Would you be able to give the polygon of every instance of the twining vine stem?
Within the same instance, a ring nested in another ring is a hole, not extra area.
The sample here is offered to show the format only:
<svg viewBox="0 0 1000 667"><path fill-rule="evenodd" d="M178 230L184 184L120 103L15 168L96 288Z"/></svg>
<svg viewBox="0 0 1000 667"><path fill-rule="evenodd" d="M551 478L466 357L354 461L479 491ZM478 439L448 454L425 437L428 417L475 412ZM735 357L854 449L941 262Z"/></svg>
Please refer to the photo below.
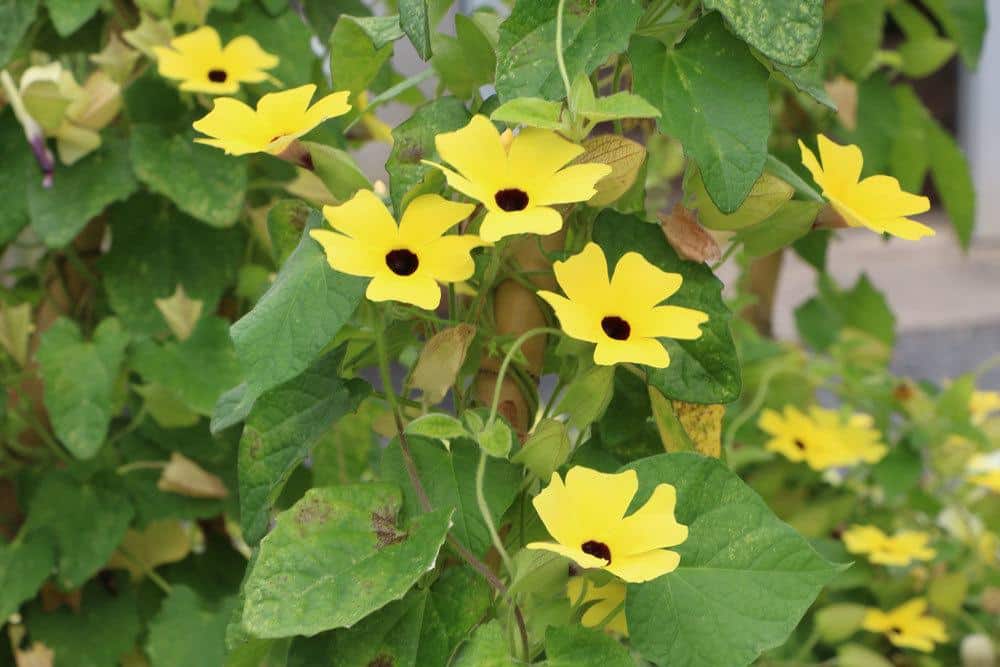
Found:
<svg viewBox="0 0 1000 667"><path fill-rule="evenodd" d="M489 415L486 424L489 425L495 421L499 406L499 402L504 378L513 358L525 341L537 335L545 334L562 335L563 333L560 329L549 327L538 327L529 330L520 335L513 343L504 358L499 369L495 383L494 390Z"/></svg>

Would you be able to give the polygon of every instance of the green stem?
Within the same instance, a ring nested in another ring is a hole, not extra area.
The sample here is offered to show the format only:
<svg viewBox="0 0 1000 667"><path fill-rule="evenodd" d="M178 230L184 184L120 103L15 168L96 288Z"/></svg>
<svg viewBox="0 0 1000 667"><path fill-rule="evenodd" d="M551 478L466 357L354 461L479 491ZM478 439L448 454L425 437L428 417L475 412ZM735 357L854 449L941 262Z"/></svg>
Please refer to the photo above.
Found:
<svg viewBox="0 0 1000 667"><path fill-rule="evenodd" d="M625 602L623 601L604 617L601 620L595 627L595 629L602 629L614 618L620 613L624 610Z"/></svg>
<svg viewBox="0 0 1000 667"><path fill-rule="evenodd" d="M139 569L158 587L166 594L170 595L172 591L172 586L150 567L139 559L127 549L120 545L118 551L123 557L129 561Z"/></svg>
<svg viewBox="0 0 1000 667"><path fill-rule="evenodd" d="M429 78L434 75L434 69L429 67L407 78L395 85L387 89L378 95L369 100L363 111L352 121L348 125L342 132L346 133L356 125L361 119L364 114L372 112L376 108L381 105L392 100L405 91L418 85Z"/></svg>
<svg viewBox="0 0 1000 667"><path fill-rule="evenodd" d="M520 335L514 342L504 358L498 372L493 394L489 416L487 420L487 425L492 424L495 420L497 414L503 381L514 356L525 341L537 335L546 334L562 335L562 330L551 327L538 327L529 330Z"/></svg>
<svg viewBox="0 0 1000 667"><path fill-rule="evenodd" d="M564 59L563 50L563 18L565 6L565 0L559 0L556 19L556 34L555 41L556 57L559 70L566 92L567 102L571 101L571 85Z"/></svg>
<svg viewBox="0 0 1000 667"><path fill-rule="evenodd" d="M716 270L726 263L738 247L738 243L732 241L720 258L716 263L712 265L711 269L714 271Z"/></svg>
<svg viewBox="0 0 1000 667"><path fill-rule="evenodd" d="M480 456L476 474L476 494L478 507L486 525L494 546L501 558L508 573L512 576L514 571L512 562L497 531L485 496L484 487L486 463L488 456L484 450L480 448Z"/></svg>
<svg viewBox="0 0 1000 667"><path fill-rule="evenodd" d="M785 370L783 366L777 365L768 370L763 376L753 399L749 405L736 417L732 421L724 436L722 446L723 452L727 451L730 447L738 431L751 416L758 411L764 402L769 385L774 376Z"/></svg>

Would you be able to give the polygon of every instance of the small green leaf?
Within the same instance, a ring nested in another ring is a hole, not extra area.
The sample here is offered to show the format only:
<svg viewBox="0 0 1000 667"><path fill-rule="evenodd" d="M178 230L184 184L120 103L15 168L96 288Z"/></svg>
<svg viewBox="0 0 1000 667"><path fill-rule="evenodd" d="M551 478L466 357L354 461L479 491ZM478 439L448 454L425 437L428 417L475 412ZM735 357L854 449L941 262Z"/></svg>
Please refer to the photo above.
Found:
<svg viewBox="0 0 1000 667"><path fill-rule="evenodd" d="M0 6L0 66L6 65L14 54L22 39L36 18L39 0L24 0L17 2L7 2Z"/></svg>
<svg viewBox="0 0 1000 667"><path fill-rule="evenodd" d="M42 174L33 157L23 132L12 111L0 111L0 155L4 155L4 167L0 171L0 199L4 204L0 209L0 243L5 243L14 238L29 222L26 193L29 179L42 179ZM2 17L0 19L0 36L3 32ZM7 9L0 9L0 17L3 13Z"/></svg>
<svg viewBox="0 0 1000 667"><path fill-rule="evenodd" d="M512 459L513 462L523 465L531 471L535 476L544 481L549 479L553 473L568 460L571 450L571 445L566 425L560 421L546 418L540 421L534 428L525 443Z"/></svg>
<svg viewBox="0 0 1000 667"><path fill-rule="evenodd" d="M908 85L897 85L894 90L898 111L898 120L896 134L891 149L889 159L890 171L900 182L901 188L908 192L921 192L930 164L930 155L929 136L932 121L928 112L912 87Z"/></svg>
<svg viewBox="0 0 1000 667"><path fill-rule="evenodd" d="M748 257L759 257L767 255L789 245L809 232L822 206L817 202L795 200L785 202L778 210L765 220L753 226L742 229L734 236L733 242L743 243L745 252Z"/></svg>
<svg viewBox="0 0 1000 667"><path fill-rule="evenodd" d="M598 217L594 229L594 239L604 250L611 268L626 251L638 251L651 263L663 270L681 274L683 283L679 291L669 299L669 304L696 309L708 314L710 320L702 326L702 336L694 341L662 339L672 360L667 369L649 369L649 382L668 398L694 403L729 403L739 397L741 389L740 363L728 324L732 316L722 299L722 284L705 264L682 260L666 241L659 226L610 210L605 210Z"/></svg>
<svg viewBox="0 0 1000 667"><path fill-rule="evenodd" d="M310 489L298 503L278 516L275 528L262 542L245 581L244 627L256 637L267 638L313 634L336 628L349 627L391 601L399 599L433 566L449 527L452 511L441 508L417 517L404 527L396 522L402 499L398 489L390 485L376 483Z"/></svg>
<svg viewBox="0 0 1000 667"><path fill-rule="evenodd" d="M497 15L489 12L479 12L471 18L459 13L455 17L456 37L439 33L434 36L434 54L431 63L445 87L461 99L469 98L482 86L492 82L496 66L496 47Z"/></svg>
<svg viewBox="0 0 1000 667"><path fill-rule="evenodd" d="M550 626L545 635L546 662L542 663L545 667L634 667L635 663L626 648L614 638L602 632L576 625L562 627Z"/></svg>
<svg viewBox="0 0 1000 667"><path fill-rule="evenodd" d="M344 352L339 350L327 354L298 376L262 394L253 405L242 434L238 461L240 510L243 537L250 544L255 544L266 532L272 507L292 472L306 457L315 441L343 416L356 410L361 401L370 391L370 386L361 379L343 380L338 375Z"/></svg>
<svg viewBox="0 0 1000 667"><path fill-rule="evenodd" d="M515 660L509 653L509 644L498 620L493 619L477 628L470 639L463 647L452 663L454 667L516 667L520 662Z"/></svg>
<svg viewBox="0 0 1000 667"><path fill-rule="evenodd" d="M44 402L57 436L77 459L88 459L95 456L103 443L113 412L113 394L128 338L115 318L107 318L96 328L92 342L84 341L75 323L61 317L43 334L37 357L45 387Z"/></svg>
<svg viewBox="0 0 1000 667"><path fill-rule="evenodd" d="M45 0L45 4L56 32L62 37L69 36L81 27L97 12L101 5L101 0Z"/></svg>
<svg viewBox="0 0 1000 667"><path fill-rule="evenodd" d="M70 242L88 223L111 203L125 199L136 190L137 184L130 165L127 142L114 134L105 133L100 148L71 166L59 166L54 174L52 187L45 187L41 178L28 178L27 198L32 227L45 244L51 247L61 247Z"/></svg>
<svg viewBox="0 0 1000 667"><path fill-rule="evenodd" d="M707 190L718 208L725 213L732 213L743 202L762 173L767 154L767 142L770 132L770 119L767 88L768 72L753 56L747 47L728 32L716 14L711 14L698 21L678 47L668 49L663 43L651 38L634 38L628 52L634 71L634 91L663 112L658 124L664 132L678 138L687 152L698 164Z"/></svg>
<svg viewBox="0 0 1000 667"><path fill-rule="evenodd" d="M31 533L22 532L12 541L0 546L0 616L6 618L17 611L22 603L34 597L43 584L53 572L56 562L56 550L51 538L46 532L36 531Z"/></svg>
<svg viewBox="0 0 1000 667"><path fill-rule="evenodd" d="M194 590L186 586L174 585L156 615L149 622L149 634L145 646L151 667L175 667L181 665L222 665L225 661L226 648L224 639L226 626L235 604L235 598L228 598L216 610L207 609Z"/></svg>
<svg viewBox="0 0 1000 667"><path fill-rule="evenodd" d="M247 160L228 156L216 148L194 143L194 130L172 135L157 126L137 124L132 126L130 149L132 161L137 177L153 191L165 196L175 203L180 210L214 227L228 227L234 225L242 213L247 183Z"/></svg>
<svg viewBox="0 0 1000 667"><path fill-rule="evenodd" d="M490 114L491 119L513 125L523 124L528 126L556 130L563 129L564 125L561 119L563 106L561 102L548 101L540 98L521 97L502 104Z"/></svg>
<svg viewBox="0 0 1000 667"><path fill-rule="evenodd" d="M475 434L475 438L482 449L491 457L503 459L507 458L513 446L514 435L509 425L501 417L485 424L484 429Z"/></svg>
<svg viewBox="0 0 1000 667"><path fill-rule="evenodd" d="M366 90L381 68L392 54L393 48L391 43L404 35L397 16L369 17L360 17L341 15L338 19L330 38L330 59L331 73L335 90L349 90L353 97Z"/></svg>
<svg viewBox="0 0 1000 667"><path fill-rule="evenodd" d="M430 413L419 417L407 424L405 430L407 434L442 440L448 440L461 437L469 437L470 435L463 424L459 419L443 413Z"/></svg>
<svg viewBox="0 0 1000 667"><path fill-rule="evenodd" d="M661 114L659 110L644 99L638 95L626 92L620 92L609 96L592 99L587 99L584 103L577 105L576 112L591 121L596 122L632 118L658 118Z"/></svg>
<svg viewBox="0 0 1000 667"><path fill-rule="evenodd" d="M821 557L804 538L776 517L761 498L720 461L691 453L653 456L628 465L638 473L640 489L631 506L640 508L659 483L673 484L677 491L676 519L690 530L686 541L674 549L682 556L678 569L643 585L628 585L626 609L631 642L648 661L675 666L750 664L765 650L785 642L824 585L841 569ZM719 641L720 628L724 628L725 641Z"/></svg>
<svg viewBox="0 0 1000 667"><path fill-rule="evenodd" d="M956 45L951 40L933 37L922 39L905 41L898 50L903 62L902 72L907 76L914 78L923 78L935 72L947 63L956 52Z"/></svg>
<svg viewBox="0 0 1000 667"><path fill-rule="evenodd" d="M839 59L852 78L860 78L870 65L883 40L886 5L886 0L841 0L836 7L836 12L825 28L835 46Z"/></svg>
<svg viewBox="0 0 1000 667"><path fill-rule="evenodd" d="M351 198L358 190L371 189L371 184L352 156L344 151L314 142L304 142L310 153L314 166L314 172L322 181L334 198L342 202Z"/></svg>
<svg viewBox="0 0 1000 667"><path fill-rule="evenodd" d="M926 0L926 5L943 26L947 35L957 43L963 61L967 67L974 69L978 63L982 48L987 25L986 4L983 0Z"/></svg>
<svg viewBox="0 0 1000 667"><path fill-rule="evenodd" d="M399 22L403 31L407 36L422 60L427 61L432 57L431 40L431 27L429 23L427 0L399 0L398 4L399 12Z"/></svg>
<svg viewBox="0 0 1000 667"><path fill-rule="evenodd" d="M439 171L421 163L422 160L438 160L434 139L437 134L456 130L468 124L470 116L461 100L451 97L441 97L422 106L408 119L393 129L393 147L385 167L390 177L390 193L393 207L398 214L402 211L409 192L419 185L428 171Z"/></svg>
<svg viewBox="0 0 1000 667"><path fill-rule="evenodd" d="M580 430L585 429L600 418L604 413L612 398L614 383L614 366L594 366L575 378L569 386L557 405L556 414L567 414L569 426Z"/></svg>
<svg viewBox="0 0 1000 667"><path fill-rule="evenodd" d="M860 629L863 618L867 612L867 608L863 605L854 603L836 603L819 609L815 615L815 628L824 642L830 644L838 644L847 639Z"/></svg>
<svg viewBox="0 0 1000 667"><path fill-rule="evenodd" d="M867 333L889 347L893 345L895 338L895 317L885 298L872 284L865 274L861 276L851 290L843 291L824 273L819 280L819 294L797 308L795 312L796 322L801 338L817 350L827 350L836 340L842 328L849 327Z"/></svg>
<svg viewBox="0 0 1000 667"><path fill-rule="evenodd" d="M963 249L967 250L971 241L975 218L975 206L976 202L975 187L972 179L970 166L966 157L951 135L933 121L928 128L931 173L936 187Z"/></svg>
<svg viewBox="0 0 1000 667"><path fill-rule="evenodd" d="M335 272L329 265L319 244L308 235L308 230L323 227L323 217L315 210L310 216L300 242L281 269L270 288L251 310L232 326L230 332L243 368L249 390L257 395L294 377L310 365L352 315L360 302L366 283L364 279Z"/></svg>
<svg viewBox="0 0 1000 667"><path fill-rule="evenodd" d="M818 48L823 27L823 0L703 0L705 10L718 10L737 35L772 60L791 66L803 65L812 58Z"/></svg>
<svg viewBox="0 0 1000 667"><path fill-rule="evenodd" d="M733 231L759 224L780 209L792 196L794 191L792 185L767 171L755 182L748 196L736 211L729 214L722 213L715 205L706 191L699 171L695 170L685 182L685 189L691 199L691 203L698 212L698 220L703 226L714 230Z"/></svg>
<svg viewBox="0 0 1000 667"><path fill-rule="evenodd" d="M501 101L506 102L519 97L540 97L552 100L562 100L566 95L555 57L555 39L557 0L518 0L509 16L500 26L496 78L496 88ZM582 74L587 76L610 57L623 52L643 12L642 4L637 0L569 0L565 5L563 29L563 54L570 81Z"/></svg>

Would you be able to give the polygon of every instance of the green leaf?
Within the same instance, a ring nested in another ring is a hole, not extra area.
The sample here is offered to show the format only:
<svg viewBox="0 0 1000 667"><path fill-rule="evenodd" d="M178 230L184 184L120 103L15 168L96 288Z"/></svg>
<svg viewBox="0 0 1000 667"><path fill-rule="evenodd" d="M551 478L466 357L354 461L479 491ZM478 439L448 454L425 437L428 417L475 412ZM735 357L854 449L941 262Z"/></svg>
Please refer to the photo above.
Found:
<svg viewBox="0 0 1000 667"><path fill-rule="evenodd" d="M827 25L827 31L838 57L851 78L861 78L869 66L883 40L886 5L886 0L841 0L836 7L836 12Z"/></svg>
<svg viewBox="0 0 1000 667"><path fill-rule="evenodd" d="M674 549L682 556L679 568L646 584L628 586L626 608L631 642L647 660L676 667L691 665L748 665L765 650L783 643L823 587L840 569L820 556L805 539L774 515L762 499L720 461L687 452L651 457L628 465L638 473L640 489L631 506L640 508L659 483L673 484L677 491L676 519L689 528L688 540Z"/></svg>
<svg viewBox="0 0 1000 667"><path fill-rule="evenodd" d="M27 198L32 227L47 246L60 247L70 242L88 222L113 202L125 199L136 190L137 184L130 165L126 142L118 136L105 134L100 148L71 166L59 166L54 175L52 187L46 188L40 178L28 180Z"/></svg>
<svg viewBox="0 0 1000 667"><path fill-rule="evenodd" d="M235 598L227 598L218 609L207 609L195 591L186 586L174 585L156 615L149 622L149 632L145 647L151 667L175 667L181 665L222 665L225 661L226 648L224 639L226 626L235 604Z"/></svg>
<svg viewBox="0 0 1000 667"><path fill-rule="evenodd" d="M109 216L112 234L112 248L99 264L111 307L131 332L152 335L168 332L168 328L161 312L155 307L155 299L171 297L180 284L189 297L203 302L203 312L213 312L225 289L233 283L244 253L244 236L240 230L221 230L213 229L173 210L160 199L144 193L111 210Z"/></svg>
<svg viewBox="0 0 1000 667"><path fill-rule="evenodd" d="M17 611L22 603L34 597L43 584L53 572L56 561L55 547L52 540L46 532L21 532L13 541L0 546L0 616L6 618Z"/></svg>
<svg viewBox="0 0 1000 667"><path fill-rule="evenodd" d="M403 31L407 36L422 60L427 61L432 57L431 40L431 27L429 23L427 0L399 0L398 4L399 12L399 23Z"/></svg>
<svg viewBox="0 0 1000 667"><path fill-rule="evenodd" d="M800 334L805 341L817 350L825 350L836 341L839 331L845 327L851 327L869 334L890 348L895 340L895 317L884 296L875 288L863 273L851 290L842 292L826 274L821 274L819 281L819 294L797 308L795 312L796 323Z"/></svg>
<svg viewBox="0 0 1000 667"><path fill-rule="evenodd" d="M812 58L818 48L823 27L823 0L702 0L706 10L718 10L725 18L728 24L738 36L772 60L786 65L797 66L803 65Z"/></svg>
<svg viewBox="0 0 1000 667"><path fill-rule="evenodd" d="M982 49L987 23L985 0L926 0L925 4L944 27L945 33L956 42L962 59L967 66L974 69L978 63Z"/></svg>
<svg viewBox="0 0 1000 667"><path fill-rule="evenodd" d="M602 632L575 625L563 627L551 626L547 629L545 637L546 662L540 663L546 667L634 667L635 663L626 648L614 638Z"/></svg>
<svg viewBox="0 0 1000 667"><path fill-rule="evenodd" d="M404 36L397 16L359 17L340 15L330 37L330 61L332 80L336 90L349 90L353 96L366 90L381 68L389 59L393 51L392 42Z"/></svg>
<svg viewBox="0 0 1000 667"><path fill-rule="evenodd" d="M902 71L906 76L914 78L923 78L935 72L947 63L956 52L956 44L950 40L934 37L930 37L922 39L905 41L898 50L903 62Z"/></svg>
<svg viewBox="0 0 1000 667"><path fill-rule="evenodd" d="M501 417L485 424L483 429L475 434L476 441L486 454L491 457L503 459L507 458L513 446L514 435L509 425Z"/></svg>
<svg viewBox="0 0 1000 667"><path fill-rule="evenodd" d="M537 477L542 480L548 480L555 471L567 461L572 450L566 425L561 421L546 418L540 421L534 428L526 441L511 460L516 463L525 466Z"/></svg>
<svg viewBox="0 0 1000 667"><path fill-rule="evenodd" d="M158 383L174 392L185 406L202 416L211 416L216 403L224 392L241 381L240 369L228 331L228 322L217 317L211 316L200 320L190 337L183 341L158 344L149 339L141 341L136 347L133 358L134 369L148 382Z"/></svg>
<svg viewBox="0 0 1000 667"><path fill-rule="evenodd" d="M793 200L786 202L771 216L759 224L740 230L732 240L744 244L744 252L750 257L762 257L789 245L809 232L822 206L817 202Z"/></svg>
<svg viewBox="0 0 1000 667"><path fill-rule="evenodd" d="M5 2L0 8L0 66L6 65L14 54L22 39L34 22L39 4L39 0L23 0L16 2Z"/></svg>
<svg viewBox="0 0 1000 667"><path fill-rule="evenodd" d="M509 653L509 645L499 621L493 619L477 628L472 637L464 646L453 662L453 667L516 667L519 663Z"/></svg>
<svg viewBox="0 0 1000 667"><path fill-rule="evenodd" d="M885 173L888 167L893 141L897 131L899 114L896 104L896 96L886 77L881 74L875 74L860 84L858 90L857 129L847 137L849 142L857 144L864 154L863 176Z"/></svg>
<svg viewBox="0 0 1000 667"><path fill-rule="evenodd" d="M29 222L27 199L25 195L30 178L42 179L42 175L34 159L21 127L12 112L0 112L0 155L4 155L4 167L0 171L0 199L4 204L0 209L0 244L6 243L16 237ZM0 32L4 28L0 20ZM0 9L0 15L6 10Z"/></svg>
<svg viewBox="0 0 1000 667"><path fill-rule="evenodd" d="M433 566L450 524L451 510L442 508L416 517L406 527L397 526L397 516L403 498L395 486L374 483L310 489L298 503L278 516L275 529L261 542L256 561L252 564L244 586L246 602L243 612L243 626L253 635L266 638L299 634L309 636L332 628L349 627L391 601L399 599Z"/></svg>
<svg viewBox="0 0 1000 667"><path fill-rule="evenodd" d="M254 545L267 531L271 509L291 474L306 457L315 441L344 415L355 411L363 398L370 392L370 385L361 379L343 380L338 376L344 353L340 350L328 353L300 375L260 396L253 405L241 437L238 465L241 525L244 539Z"/></svg>
<svg viewBox="0 0 1000 667"><path fill-rule="evenodd" d="M576 112L591 121L598 122L630 118L658 118L661 112L640 96L626 92L620 92L606 97L588 98L583 104L577 105Z"/></svg>
<svg viewBox="0 0 1000 667"><path fill-rule="evenodd" d="M310 365L352 315L360 302L366 283L364 279L335 272L329 265L319 244L308 235L308 230L324 226L322 215L314 211L310 216L299 244L283 266L269 289L253 308L231 327L231 335L244 370L249 390L257 395L294 377Z"/></svg>
<svg viewBox="0 0 1000 667"><path fill-rule="evenodd" d="M394 667L421 667L427 665L446 665L451 652L446 631L436 610L430 590L413 589L402 600L388 604L349 629L338 630L333 633L330 654L336 657L337 665L344 667L369 667L373 665L390 665Z"/></svg>
<svg viewBox="0 0 1000 667"><path fill-rule="evenodd" d="M477 504L475 481L480 449L468 440L454 440L449 451L436 442L420 438L408 438L412 456L433 508L452 510L453 535L476 554L482 554L491 547L491 538ZM502 459L491 458L487 460L484 481L484 494L495 523L499 521L514 500L522 477L517 467ZM381 465L382 478L398 484L404 490L405 508L410 515L419 514L420 506L410 484L398 442L394 441L386 450Z"/></svg>
<svg viewBox="0 0 1000 667"><path fill-rule="evenodd" d="M767 144L770 128L767 87L768 72L752 55L747 47L728 32L716 14L701 19L688 33L680 46L668 49L663 43L651 38L634 38L628 54L634 71L634 90L663 112L658 124L664 132L678 138L699 166L707 190L717 207L724 213L734 212L748 195L762 172L767 155Z"/></svg>
<svg viewBox="0 0 1000 667"><path fill-rule="evenodd" d="M790 83L799 91L811 97L816 101L830 109L836 111L837 107L825 88L824 75L825 62L818 53L814 58L800 66L791 66L776 62L772 64L775 71L787 78Z"/></svg>
<svg viewBox="0 0 1000 667"><path fill-rule="evenodd" d="M563 107L563 103L550 101L539 98L524 97L514 99L499 106L490 116L492 120L504 122L510 125L522 124L534 127L557 130L565 128L561 119Z"/></svg>
<svg viewBox="0 0 1000 667"><path fill-rule="evenodd" d="M393 206L398 215L403 209L408 193L422 181L429 170L437 172L434 168L422 164L420 160L438 160L434 139L437 134L456 130L468 124L470 116L461 100L451 97L441 97L419 108L410 118L392 130L394 143L385 167L390 177L390 193Z"/></svg>
<svg viewBox="0 0 1000 667"><path fill-rule="evenodd" d="M931 120L928 112L912 87L905 85L897 85L894 90L898 114L896 132L889 156L890 171L898 179L903 190L910 192L921 192L930 165L929 134Z"/></svg>
<svg viewBox="0 0 1000 667"><path fill-rule="evenodd" d="M508 18L500 25L496 77L496 90L502 102L521 97L540 97L552 100L562 100L566 95L555 57L555 39L557 0L518 0ZM570 82L580 74L588 75L612 56L623 52L643 12L642 3L637 0L569 0L565 5L563 28L563 54Z"/></svg>
<svg viewBox="0 0 1000 667"><path fill-rule="evenodd" d="M474 628L479 625L493 603L493 591L482 575L468 567L448 567L441 572L431 589L435 609L444 626L449 638L449 646L453 648L466 639Z"/></svg>
<svg viewBox="0 0 1000 667"><path fill-rule="evenodd" d="M23 530L28 534L39 532L51 536L56 549L56 561L59 587L69 590L80 586L105 565L125 534L134 513L133 507L119 490L112 485L113 481L105 478L96 478L81 483L65 471L56 471L47 475L36 488L29 504L28 518Z"/></svg>
<svg viewBox="0 0 1000 667"><path fill-rule="evenodd" d="M945 209L962 247L967 250L971 241L975 218L975 189L968 160L951 135L934 122L928 128L931 174L936 188L939 193Z"/></svg>
<svg viewBox="0 0 1000 667"><path fill-rule="evenodd" d="M815 626L821 638L828 644L837 644L846 640L861 628L862 621L868 610L864 605L853 603L837 603L819 609L815 615Z"/></svg>
<svg viewBox="0 0 1000 667"><path fill-rule="evenodd" d="M826 201L820 193L816 190L814 186L807 182L790 167L779 159L769 154L766 161L766 168L771 173L792 186L795 192L803 198L822 203L826 203Z"/></svg>
<svg viewBox="0 0 1000 667"><path fill-rule="evenodd" d="M698 210L698 220L703 226L713 230L734 231L760 223L775 213L792 197L794 190L791 184L765 170L761 176L754 184L749 194L739 208L728 214L721 212L715 205L705 189L699 170L694 170L686 180L685 190L691 200L691 205Z"/></svg>
<svg viewBox="0 0 1000 667"><path fill-rule="evenodd" d="M630 216L606 209L599 215L594 227L594 239L604 250L611 268L626 251L639 251L649 261L663 270L682 274L683 286L669 299L669 304L697 309L709 315L709 321L702 326L702 337L693 341L662 339L672 360L666 369L650 369L650 383L668 398L695 403L727 403L737 399L741 390L740 364L729 328L731 314L722 299L722 284L706 265L680 259L667 242L658 225L647 223L635 216Z"/></svg>
<svg viewBox="0 0 1000 667"><path fill-rule="evenodd" d="M79 613L65 606L48 614L36 605L32 607L25 620L30 626L32 640L41 642L54 651L57 665L67 664L77 667L116 667L125 653L132 649L139 637L141 630L136 594L127 581L120 577L111 579L114 592L97 580L90 583L82 590L83 601Z"/></svg>
<svg viewBox="0 0 1000 667"><path fill-rule="evenodd" d="M132 126L131 143L131 158L137 177L153 191L162 194L175 203L180 210L212 226L229 227L236 223L242 212L247 183L247 164L245 160L228 156L218 149L194 143L194 130L172 135L158 126L138 124Z"/></svg>
<svg viewBox="0 0 1000 667"><path fill-rule="evenodd" d="M464 99L472 96L482 86L492 82L496 66L496 55L495 51L497 19L496 15L486 12L481 12L470 18L460 13L455 16L456 37L440 34L434 35L434 54L431 63L445 87L457 96Z"/></svg>
<svg viewBox="0 0 1000 667"><path fill-rule="evenodd" d="M561 398L556 409L556 414L564 414L568 416L568 425L580 430L586 429L603 415L612 397L614 382L614 366L593 366L573 380Z"/></svg>
<svg viewBox="0 0 1000 667"><path fill-rule="evenodd" d="M468 432L462 422L453 416L441 413L430 413L416 418L406 425L405 432L410 435L419 436L433 439L446 440L463 437L470 437Z"/></svg>
<svg viewBox="0 0 1000 667"><path fill-rule="evenodd" d="M314 142L304 142L310 153L314 166L314 172L322 181L334 198L343 202L351 198L358 190L371 189L371 184L352 156L345 151Z"/></svg>
<svg viewBox="0 0 1000 667"><path fill-rule="evenodd" d="M69 36L82 26L97 12L101 5L101 0L44 0L51 21L57 33L62 37Z"/></svg>
<svg viewBox="0 0 1000 667"><path fill-rule="evenodd" d="M43 334L37 357L45 387L44 402L57 437L77 459L90 459L97 453L103 443L113 412L113 394L128 338L115 318L106 319L96 328L92 343L84 341L75 323L61 317Z"/></svg>

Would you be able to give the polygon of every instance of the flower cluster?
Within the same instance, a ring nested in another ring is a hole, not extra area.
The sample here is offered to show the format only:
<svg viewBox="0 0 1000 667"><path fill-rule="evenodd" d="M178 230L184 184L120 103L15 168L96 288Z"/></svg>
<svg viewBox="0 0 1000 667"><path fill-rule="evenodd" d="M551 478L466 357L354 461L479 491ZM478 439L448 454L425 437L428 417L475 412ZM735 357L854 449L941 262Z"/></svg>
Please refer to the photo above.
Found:
<svg viewBox="0 0 1000 667"><path fill-rule="evenodd" d="M845 420L839 412L812 405L807 415L794 406L785 406L783 413L768 409L763 411L758 421L758 426L771 437L765 445L766 449L779 453L794 462L804 462L816 471L855 465L859 463L876 463L884 457L888 450L882 442L880 433L873 427L874 421L870 415L854 414Z"/></svg>
<svg viewBox="0 0 1000 667"><path fill-rule="evenodd" d="M933 650L935 642L946 642L948 638L942 621L926 614L928 604L925 598L916 598L887 612L874 608L869 609L863 619L862 625L867 631L884 634L893 645L904 648L910 648L928 653Z"/></svg>

